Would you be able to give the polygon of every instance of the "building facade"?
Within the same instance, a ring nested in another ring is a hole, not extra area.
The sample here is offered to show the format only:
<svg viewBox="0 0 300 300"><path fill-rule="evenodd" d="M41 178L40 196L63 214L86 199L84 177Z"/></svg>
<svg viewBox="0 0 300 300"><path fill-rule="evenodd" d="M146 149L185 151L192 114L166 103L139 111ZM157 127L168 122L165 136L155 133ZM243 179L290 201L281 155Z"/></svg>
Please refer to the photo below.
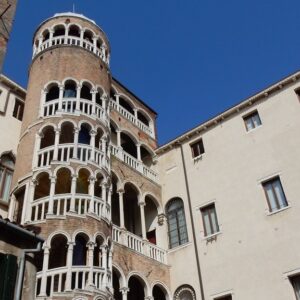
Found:
<svg viewBox="0 0 300 300"><path fill-rule="evenodd" d="M91 20L79 14L61 13L43 22L34 34L33 55L21 129L13 124L12 143L3 149L3 155L18 145L11 188L8 217L18 223L38 228L44 241L43 254L37 265L38 270L35 282L35 299L44 299L189 300L300 299L300 259L297 249L300 239L297 229L299 222L300 136L300 105L298 91L300 84L300 73L296 73L186 133L165 145L158 147L156 137L156 112L114 78L110 70L110 44L104 32ZM3 128L8 121L6 115L3 119Z"/></svg>
<svg viewBox="0 0 300 300"><path fill-rule="evenodd" d="M16 10L17 2L17 0L2 0L0 3L0 21L1 19L0 26L0 73L2 70L2 68L6 52L7 46L12 28L13 23Z"/></svg>

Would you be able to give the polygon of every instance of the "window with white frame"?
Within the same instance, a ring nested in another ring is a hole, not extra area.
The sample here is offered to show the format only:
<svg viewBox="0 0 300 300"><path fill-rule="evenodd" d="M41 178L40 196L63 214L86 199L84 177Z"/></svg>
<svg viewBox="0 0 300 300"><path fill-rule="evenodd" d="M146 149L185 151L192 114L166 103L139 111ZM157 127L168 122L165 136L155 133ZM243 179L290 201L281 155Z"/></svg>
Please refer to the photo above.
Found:
<svg viewBox="0 0 300 300"><path fill-rule="evenodd" d="M289 206L288 205L284 191L279 176L277 176L273 178L262 183L264 189L268 204L270 212L273 212L281 209L287 206Z"/></svg>
<svg viewBox="0 0 300 300"><path fill-rule="evenodd" d="M295 294L297 300L300 300L300 275L295 275L297 276L290 277L290 280L292 284Z"/></svg>
<svg viewBox="0 0 300 300"><path fill-rule="evenodd" d="M255 111L243 117L245 124L246 130L248 131L252 130L257 127L258 127L262 124L261 121L260 117L257 110L255 110Z"/></svg>
<svg viewBox="0 0 300 300"><path fill-rule="evenodd" d="M201 211L203 224L204 230L204 234L205 236L209 236L219 232L219 227L215 205L213 202L212 204L211 204L200 209Z"/></svg>
<svg viewBox="0 0 300 300"><path fill-rule="evenodd" d="M170 249L180 245L184 244L188 242L188 239L186 223L183 202L181 198L174 198L167 203L166 211L168 223L169 245Z"/></svg>
<svg viewBox="0 0 300 300"><path fill-rule="evenodd" d="M14 164L15 166L14 160L10 155L6 154L1 156L0 163L0 200L1 200L8 203L13 173L14 169Z"/></svg>
<svg viewBox="0 0 300 300"><path fill-rule="evenodd" d="M195 158L199 157L200 156L205 152L203 141L202 139L199 140L191 144L190 145L192 153L192 157Z"/></svg>

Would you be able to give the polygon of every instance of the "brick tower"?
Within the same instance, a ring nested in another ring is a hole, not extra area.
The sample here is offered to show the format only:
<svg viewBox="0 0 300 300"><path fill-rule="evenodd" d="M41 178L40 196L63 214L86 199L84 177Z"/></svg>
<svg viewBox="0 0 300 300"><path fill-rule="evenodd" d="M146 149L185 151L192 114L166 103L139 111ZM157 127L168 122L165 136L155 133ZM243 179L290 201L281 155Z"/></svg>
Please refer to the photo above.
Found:
<svg viewBox="0 0 300 300"><path fill-rule="evenodd" d="M38 28L33 39L33 55L29 77L28 90L16 165L13 181L13 194L9 214L15 221L37 227L45 241L36 278L35 298L40 299L130 299L149 299L162 300L169 299L169 269L166 263L165 238L166 227L160 198L161 190L157 182L154 151L156 147L155 126L156 113L110 75L109 63L110 57L110 45L105 33L90 19L74 13L63 13L46 20Z"/></svg>

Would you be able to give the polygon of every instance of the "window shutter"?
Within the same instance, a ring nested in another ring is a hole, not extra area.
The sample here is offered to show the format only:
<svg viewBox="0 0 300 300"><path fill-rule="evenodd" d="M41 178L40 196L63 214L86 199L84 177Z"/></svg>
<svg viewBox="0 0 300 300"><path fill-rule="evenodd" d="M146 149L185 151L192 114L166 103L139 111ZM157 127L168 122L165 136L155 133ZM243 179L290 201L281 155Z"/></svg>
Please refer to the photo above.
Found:
<svg viewBox="0 0 300 300"><path fill-rule="evenodd" d="M0 257L0 269L3 276L0 277L0 299L13 300L14 298L14 294L16 278L18 266L17 263L17 257L13 255L7 255L1 254Z"/></svg>

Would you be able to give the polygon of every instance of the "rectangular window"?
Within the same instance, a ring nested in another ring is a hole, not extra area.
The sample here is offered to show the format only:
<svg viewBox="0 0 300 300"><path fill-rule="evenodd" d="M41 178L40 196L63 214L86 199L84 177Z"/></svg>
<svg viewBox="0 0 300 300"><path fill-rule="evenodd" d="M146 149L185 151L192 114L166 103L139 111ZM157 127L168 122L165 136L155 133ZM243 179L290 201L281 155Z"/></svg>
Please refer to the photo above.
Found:
<svg viewBox="0 0 300 300"><path fill-rule="evenodd" d="M296 297L297 300L300 300L300 275L292 277L291 276L290 280L293 286Z"/></svg>
<svg viewBox="0 0 300 300"><path fill-rule="evenodd" d="M11 181L12 181L13 171L9 170L6 168L0 167L0 199L6 202L8 202L10 193Z"/></svg>
<svg viewBox="0 0 300 300"><path fill-rule="evenodd" d="M246 129L248 131L249 131L261 125L262 124L258 113L257 111L254 111L243 118L245 123Z"/></svg>
<svg viewBox="0 0 300 300"><path fill-rule="evenodd" d="M24 107L24 105L23 101L19 100L20 99L15 99L15 104L13 112L13 117L17 118L18 120L22 121L23 117Z"/></svg>
<svg viewBox="0 0 300 300"><path fill-rule="evenodd" d="M204 147L203 140L201 139L196 142L195 142L190 145L192 153L192 157L194 158L198 157L204 153L205 152Z"/></svg>
<svg viewBox="0 0 300 300"><path fill-rule="evenodd" d="M288 205L282 185L279 177L276 177L272 179L267 181L262 184L265 192L269 207L270 212L272 212L288 206Z"/></svg>
<svg viewBox="0 0 300 300"><path fill-rule="evenodd" d="M211 204L211 205L201 208L202 220L203 220L204 232L205 236L209 236L218 232L219 232L219 228L216 211L215 206L215 204Z"/></svg>

